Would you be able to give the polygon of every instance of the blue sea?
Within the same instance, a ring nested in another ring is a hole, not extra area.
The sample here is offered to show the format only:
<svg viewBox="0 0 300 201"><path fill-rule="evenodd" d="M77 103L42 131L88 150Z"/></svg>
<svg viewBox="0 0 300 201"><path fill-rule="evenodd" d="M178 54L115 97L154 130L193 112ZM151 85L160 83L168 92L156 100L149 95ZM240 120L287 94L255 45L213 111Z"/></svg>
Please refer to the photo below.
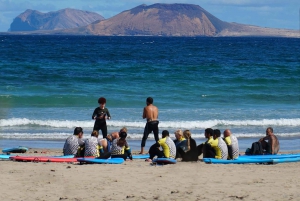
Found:
<svg viewBox="0 0 300 201"><path fill-rule="evenodd" d="M266 128L272 126L281 143L281 151L300 150L300 38L233 38L187 37L125 37L69 36L7 35L0 35L0 148L4 148L21 145L33 148L62 148L65 139L72 134L76 126L83 127L85 139L89 137L93 127L92 113L98 106L97 99L102 96L108 100L106 106L113 117L107 121L109 133L117 131L125 125L128 129L128 138L134 149L139 149L145 122L141 117L147 96L153 97L155 105L159 108L160 131L167 129L173 138L176 129L189 129L198 143L204 142L204 130L209 127L222 130L229 129L239 138L241 151L251 146L252 142L264 136ZM146 148L153 144L153 135L150 133Z"/></svg>

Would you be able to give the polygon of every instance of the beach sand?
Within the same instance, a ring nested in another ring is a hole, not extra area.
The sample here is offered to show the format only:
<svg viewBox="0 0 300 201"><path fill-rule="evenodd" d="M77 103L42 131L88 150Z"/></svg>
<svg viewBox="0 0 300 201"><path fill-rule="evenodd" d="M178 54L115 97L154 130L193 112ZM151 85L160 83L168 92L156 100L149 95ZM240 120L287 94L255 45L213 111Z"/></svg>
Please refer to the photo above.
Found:
<svg viewBox="0 0 300 201"><path fill-rule="evenodd" d="M204 200L299 200L300 196L300 188L299 163L291 163L271 165L258 165L254 164L246 165L224 165L206 164L202 162L179 162L175 165L153 166L143 160L131 160L119 165L99 164L90 164L84 165L65 163L57 163L0 161L1 172L0 173L1 187L0 200L44 200L48 201L57 200L75 201L88 200ZM62 155L62 150L36 149L31 149L24 155L36 155L40 156L53 155Z"/></svg>

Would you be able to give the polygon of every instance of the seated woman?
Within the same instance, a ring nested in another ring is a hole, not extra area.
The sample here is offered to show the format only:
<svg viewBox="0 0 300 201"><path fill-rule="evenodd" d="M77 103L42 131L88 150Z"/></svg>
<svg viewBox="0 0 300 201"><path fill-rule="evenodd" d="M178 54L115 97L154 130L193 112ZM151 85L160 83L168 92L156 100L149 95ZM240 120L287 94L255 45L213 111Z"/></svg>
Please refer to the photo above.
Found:
<svg viewBox="0 0 300 201"><path fill-rule="evenodd" d="M127 133L123 131L119 133L119 138L113 140L111 148L111 158L124 158L122 159L126 160L128 156L129 157L131 161L132 159L132 157L131 150L126 140L127 134Z"/></svg>
<svg viewBox="0 0 300 201"><path fill-rule="evenodd" d="M151 162L156 155L157 157L158 158L172 158L174 159L176 155L176 148L175 144L171 138L169 136L169 132L166 130L165 129L162 133L162 139L161 139L150 147L149 152L150 158L145 160ZM162 150L160 150L160 147L162 147Z"/></svg>
<svg viewBox="0 0 300 201"><path fill-rule="evenodd" d="M176 138L174 141L176 148L178 144L185 140L187 140L183 137L183 133L182 130L178 129L180 130L178 130L173 134L175 134L175 138Z"/></svg>
<svg viewBox="0 0 300 201"><path fill-rule="evenodd" d="M127 129L128 128L124 127L118 132L114 132L110 134L108 134L106 138L102 139L101 138L101 142L104 152L107 153L105 152L110 152L111 150L111 148L113 140L119 138L119 133L122 132L126 132L127 134Z"/></svg>
<svg viewBox="0 0 300 201"><path fill-rule="evenodd" d="M105 159L110 157L110 154L104 154L104 152L102 146L101 141L99 138L98 140L99 132L95 130L92 133L90 138L86 139L85 144L85 148L84 155L85 157L92 156L99 158L101 158Z"/></svg>
<svg viewBox="0 0 300 201"><path fill-rule="evenodd" d="M198 159L198 151L197 147L196 142L195 140L191 138L191 133L189 130L185 130L183 133L183 135L186 140L179 143L177 147L177 151L180 155L182 159L182 161L197 161Z"/></svg>

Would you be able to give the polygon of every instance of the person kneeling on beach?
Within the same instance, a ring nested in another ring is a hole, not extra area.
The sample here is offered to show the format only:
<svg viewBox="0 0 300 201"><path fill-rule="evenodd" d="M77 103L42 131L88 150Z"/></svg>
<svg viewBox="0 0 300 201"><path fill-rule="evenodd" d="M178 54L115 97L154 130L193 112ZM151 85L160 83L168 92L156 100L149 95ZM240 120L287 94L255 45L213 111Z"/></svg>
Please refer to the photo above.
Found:
<svg viewBox="0 0 300 201"><path fill-rule="evenodd" d="M198 152L198 156L200 156L203 152L203 158L215 158L216 152L215 154L215 150L211 147L210 142L213 141L213 136L214 130L210 128L206 128L204 133L205 137L208 140L203 143L197 146Z"/></svg>
<svg viewBox="0 0 300 201"><path fill-rule="evenodd" d="M126 139L127 135L127 133L123 131L119 133L119 138L113 140L111 150L111 158L123 158L125 161L128 157L131 161L132 159L132 157L131 150L128 144Z"/></svg>
<svg viewBox="0 0 300 201"><path fill-rule="evenodd" d="M215 156L216 159L227 159L228 157L228 149L226 144L222 138L220 137L221 135L221 133L219 129L215 129L213 133L213 138L214 140L209 143L211 147L215 150L216 155Z"/></svg>
<svg viewBox="0 0 300 201"><path fill-rule="evenodd" d="M82 140L83 134L83 130L81 127L77 127L74 129L74 133L73 135L68 137L65 142L63 149L63 154L66 155L74 155L75 157L79 157L83 156L84 152L84 147L85 143L83 139Z"/></svg>
<svg viewBox="0 0 300 201"><path fill-rule="evenodd" d="M110 157L110 153L108 153L104 154L103 148L101 142L101 140L97 137L99 136L99 132L96 130L95 129L92 133L90 138L85 140L85 150L84 155L85 157L92 156L103 159L106 159Z"/></svg>
<svg viewBox="0 0 300 201"><path fill-rule="evenodd" d="M180 155L182 159L182 161L197 161L198 159L198 152L196 142L191 136L191 132L189 130L185 130L183 133L183 135L186 140L185 140L178 144L177 149L177 151Z"/></svg>
<svg viewBox="0 0 300 201"><path fill-rule="evenodd" d="M228 150L228 160L232 160L238 158L239 154L239 147L237 138L230 133L232 132L228 129L226 129L223 133L224 137L224 140L227 146Z"/></svg>
<svg viewBox="0 0 300 201"><path fill-rule="evenodd" d="M170 158L175 159L176 153L176 148L175 144L171 138L169 136L169 132L166 130L165 129L162 133L162 138L150 147L149 152L150 158L145 160L151 162L156 155L157 157L158 158ZM162 150L160 150L160 147L162 147Z"/></svg>

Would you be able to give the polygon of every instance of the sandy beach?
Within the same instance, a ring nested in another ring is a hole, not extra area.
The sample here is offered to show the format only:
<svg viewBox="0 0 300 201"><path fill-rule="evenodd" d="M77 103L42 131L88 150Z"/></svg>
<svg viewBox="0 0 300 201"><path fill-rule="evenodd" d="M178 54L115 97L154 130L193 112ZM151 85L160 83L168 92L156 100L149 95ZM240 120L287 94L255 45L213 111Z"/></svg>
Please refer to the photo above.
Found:
<svg viewBox="0 0 300 201"><path fill-rule="evenodd" d="M200 161L196 162L179 162L175 165L153 166L143 160L131 160L119 165L99 164L94 164L80 165L76 163L57 163L0 161L0 165L1 169L0 178L2 182L1 189L0 200L72 200L76 201L83 200L298 200L300 196L300 182L298 174L299 167L299 163L291 163L271 165L224 165L206 164ZM61 155L61 150L41 149L31 149L24 155L36 155L40 156Z"/></svg>

